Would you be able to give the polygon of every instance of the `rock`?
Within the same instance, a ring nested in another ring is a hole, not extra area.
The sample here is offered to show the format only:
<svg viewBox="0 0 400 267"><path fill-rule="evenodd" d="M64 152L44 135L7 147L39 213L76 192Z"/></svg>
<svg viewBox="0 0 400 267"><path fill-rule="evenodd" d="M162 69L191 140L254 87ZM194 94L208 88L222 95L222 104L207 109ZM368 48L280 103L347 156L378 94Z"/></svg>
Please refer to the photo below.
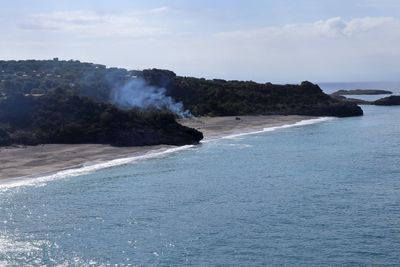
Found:
<svg viewBox="0 0 400 267"><path fill-rule="evenodd" d="M400 105L400 96L396 95L395 96L391 96L383 98L380 99L373 102L374 105L389 106Z"/></svg>
<svg viewBox="0 0 400 267"><path fill-rule="evenodd" d="M385 90L375 89L353 89L351 90L339 90L331 94L332 95L340 95L338 96L345 95L372 95L389 94L393 94L393 92Z"/></svg>
<svg viewBox="0 0 400 267"><path fill-rule="evenodd" d="M304 115L319 116L328 116L341 117L362 116L363 114L363 110L357 105L353 103L347 102L338 102L338 103L325 106L324 105L315 108L308 113L304 113Z"/></svg>
<svg viewBox="0 0 400 267"><path fill-rule="evenodd" d="M0 101L0 146L22 145L57 144L82 144L86 143L97 144L109 144L115 146L126 146L169 145L181 145L198 144L203 137L202 133L194 129L179 124L173 114L162 110L137 110L133 109L125 110L118 109L110 104L96 102L88 98L84 98L74 95L49 95L38 97L19 95Z"/></svg>
<svg viewBox="0 0 400 267"><path fill-rule="evenodd" d="M370 101L360 99L352 98L348 98L344 96L340 95L330 95L334 98L343 101L360 105L370 105L373 103Z"/></svg>

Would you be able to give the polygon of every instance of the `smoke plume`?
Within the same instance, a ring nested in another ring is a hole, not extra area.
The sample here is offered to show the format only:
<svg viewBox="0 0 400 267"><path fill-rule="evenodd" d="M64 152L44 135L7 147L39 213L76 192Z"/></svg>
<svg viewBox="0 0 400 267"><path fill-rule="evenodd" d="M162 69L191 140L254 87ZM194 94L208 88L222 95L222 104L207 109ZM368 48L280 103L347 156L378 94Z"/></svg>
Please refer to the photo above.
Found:
<svg viewBox="0 0 400 267"><path fill-rule="evenodd" d="M139 107L140 108L148 108L165 109L170 111L182 117L192 117L190 111L184 109L182 102L177 102L166 94L165 88L161 88L153 86L148 85L144 80L140 78L130 80L121 86L114 89L112 95L112 102L116 105L123 108Z"/></svg>

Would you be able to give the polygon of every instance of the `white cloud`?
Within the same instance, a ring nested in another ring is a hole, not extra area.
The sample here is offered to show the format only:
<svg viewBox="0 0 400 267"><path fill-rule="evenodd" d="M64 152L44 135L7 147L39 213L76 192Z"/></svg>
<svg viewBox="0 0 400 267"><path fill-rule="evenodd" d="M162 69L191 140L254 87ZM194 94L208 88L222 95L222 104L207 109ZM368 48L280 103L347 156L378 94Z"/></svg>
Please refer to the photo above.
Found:
<svg viewBox="0 0 400 267"><path fill-rule="evenodd" d="M21 26L21 29L37 31L53 31L73 34L88 37L134 37L149 37L168 33L168 30L164 27L157 25L153 25L143 18L143 13L134 13L114 15L104 14L99 14L94 12L82 11L62 11L60 12L56 12L44 14L35 14L30 16ZM157 13L164 12L169 9L165 7L150 10L145 13Z"/></svg>
<svg viewBox="0 0 400 267"><path fill-rule="evenodd" d="M146 68L155 67L171 69L182 75L188 75L232 79L251 79L259 81L294 82L305 80L324 81L344 80L348 81L398 79L400 75L400 19L392 17L364 17L347 20L338 17L307 23L299 23L280 26L256 28L245 30L214 33L215 29L204 28L202 32L195 32L197 24L181 23L187 16L187 12L178 13L168 8L138 12L119 14L102 14L94 12L75 11L33 15L24 23L25 30L13 31L14 37L8 39L16 45L0 42L3 57L12 58L30 58L34 56L41 58L72 58L102 63L109 65L133 68ZM182 34L189 30L193 32L189 34Z"/></svg>
<svg viewBox="0 0 400 267"><path fill-rule="evenodd" d="M216 33L214 37L213 51L217 51L213 56L229 67L229 72L238 75L245 72L247 68L255 69L254 74L255 79L262 80L258 77L272 77L279 80L300 80L304 79L319 80L359 80L366 79L382 80L386 77L393 79L400 68L400 52L398 48L400 44L400 20L392 17L371 17L355 18L348 21L338 17L311 23L302 23L286 25L278 27L266 27L239 31Z"/></svg>
<svg viewBox="0 0 400 267"><path fill-rule="evenodd" d="M346 21L339 17L335 17L326 20L322 20L311 23L291 24L279 27L267 27L241 31L228 32L218 33L217 36L231 38L254 39L270 39L279 38L296 39L304 37L326 37L333 38L358 35L363 34L373 34L378 32L389 31L397 35L400 35L400 20L392 17L374 17L356 18L349 21Z"/></svg>
<svg viewBox="0 0 400 267"><path fill-rule="evenodd" d="M354 19L347 23L346 28L345 26L344 33L347 35L351 35L367 33L373 34L378 32L380 33L384 32L385 33L389 32L399 36L400 32L400 20L392 17L367 17L363 18L358 18Z"/></svg>
<svg viewBox="0 0 400 267"><path fill-rule="evenodd" d="M166 12L170 10L169 7L164 6L162 7L154 8L149 10L150 12L155 13L161 13Z"/></svg>

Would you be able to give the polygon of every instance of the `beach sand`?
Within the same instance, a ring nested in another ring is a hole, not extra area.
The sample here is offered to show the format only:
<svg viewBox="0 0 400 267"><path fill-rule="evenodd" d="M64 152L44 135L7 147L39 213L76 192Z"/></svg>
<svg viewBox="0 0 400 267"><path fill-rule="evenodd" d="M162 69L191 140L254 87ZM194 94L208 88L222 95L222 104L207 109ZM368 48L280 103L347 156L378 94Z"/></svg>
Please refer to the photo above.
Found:
<svg viewBox="0 0 400 267"><path fill-rule="evenodd" d="M89 144L77 145L69 145L54 144L50 145L43 145L30 147L0 148L0 179L22 177L34 177L70 168L78 168L84 164L102 162L122 158L139 156L156 151L166 150L173 147L164 145L156 146L132 147L114 147L106 145ZM263 130L264 128L280 126L288 124L293 124L302 120L312 119L316 117L300 116L242 116L238 117L201 117L178 120L182 124L200 130L204 135L204 141L221 138L222 137L240 133L248 133Z"/></svg>
<svg viewBox="0 0 400 267"><path fill-rule="evenodd" d="M293 124L299 121L318 118L316 117L292 115L288 116L274 115L268 116L243 116L211 117L200 117L181 119L177 121L184 125L201 131L204 135L204 141L207 141L241 133L249 133L263 130L265 128L283 126L281 125Z"/></svg>

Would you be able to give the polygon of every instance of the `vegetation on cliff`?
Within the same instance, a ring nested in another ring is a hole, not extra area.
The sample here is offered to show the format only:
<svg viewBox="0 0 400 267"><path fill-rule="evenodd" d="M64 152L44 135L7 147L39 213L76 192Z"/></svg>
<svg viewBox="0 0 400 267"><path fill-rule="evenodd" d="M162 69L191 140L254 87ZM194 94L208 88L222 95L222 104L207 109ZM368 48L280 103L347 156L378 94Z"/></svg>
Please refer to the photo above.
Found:
<svg viewBox="0 0 400 267"><path fill-rule="evenodd" d="M141 71L116 68L108 68L102 65L72 61L55 60L0 61L0 145L21 144L33 145L47 143L95 143L125 146L166 144L177 145L198 143L202 136L201 132L179 125L175 120L175 115L167 110L182 114L192 114L196 116L259 115L292 115L335 116L342 117L363 115L360 106L324 94L318 85L303 81L300 85L276 85L269 83L264 84L248 81L207 80L202 78L181 77L168 70L151 69ZM115 92L125 92L129 95L119 94L116 99ZM134 96L141 99L127 102ZM133 93L132 90L140 90L140 93Z"/></svg>
<svg viewBox="0 0 400 267"><path fill-rule="evenodd" d="M387 106L389 106L400 105L400 96L394 95L395 96L391 96L383 98L382 98L373 102L374 105Z"/></svg>
<svg viewBox="0 0 400 267"><path fill-rule="evenodd" d="M107 68L102 65L87 63L82 63L78 61L60 61L56 60L40 61L31 60L25 61L0 61L0 97L16 93L40 95L62 90L68 92L76 93L82 96L87 96L97 101L106 102L112 102L110 97L113 91L134 79L141 79L151 86L164 88L166 95L183 104L184 108L189 110L194 116L257 115L277 114L286 115L292 114L322 116L336 116L341 117L362 115L362 109L355 104L343 101L324 94L318 86L308 82L304 82L299 85L276 85L269 83L263 84L250 81L238 81L210 80L176 76L172 71L153 69L140 71L115 68Z"/></svg>
<svg viewBox="0 0 400 267"><path fill-rule="evenodd" d="M323 93L319 86L308 82L303 82L299 85L276 85L269 83L263 84L252 82L231 81L217 80L210 80L182 77L175 77L167 87L167 93L179 101L195 115L208 115L215 116L238 115L301 115L324 116L334 116L341 117L362 115L363 113L360 107L352 103L348 103L331 97Z"/></svg>
<svg viewBox="0 0 400 267"><path fill-rule="evenodd" d="M157 110L146 110L140 109L121 110L109 104L95 102L91 99L67 94L54 93L39 97L19 95L10 96L0 102L0 145L5 146L15 144L32 145L53 143L72 144L86 143L109 144L116 146L135 146L164 144L177 145L196 144L203 138L202 134L196 130L181 125L176 122L174 115L169 112Z"/></svg>

